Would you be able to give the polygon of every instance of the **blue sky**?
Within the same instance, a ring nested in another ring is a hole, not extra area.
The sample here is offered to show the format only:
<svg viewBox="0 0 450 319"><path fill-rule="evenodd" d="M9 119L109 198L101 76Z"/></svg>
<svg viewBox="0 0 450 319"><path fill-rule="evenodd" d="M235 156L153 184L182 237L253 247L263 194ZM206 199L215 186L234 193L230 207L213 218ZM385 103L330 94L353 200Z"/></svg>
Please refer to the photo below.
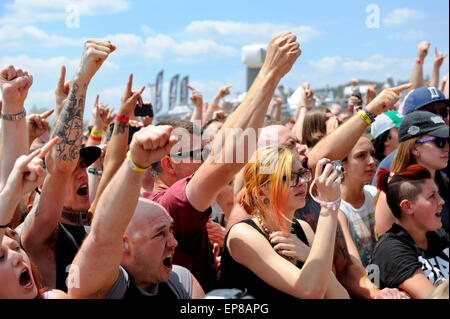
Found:
<svg viewBox="0 0 450 319"><path fill-rule="evenodd" d="M390 74L395 80L409 79L416 58L417 44L424 40L431 41L431 48L424 66L425 75L431 75L434 47L443 52L449 52L449 4L447 0L417 1L363 1L359 0L331 1L265 1L177 1L85 0L1 0L0 5L0 65L11 64L28 69L35 77L26 102L26 109L34 104L49 108L54 106L53 92L61 64L66 64L68 77L72 77L78 65L84 40L88 38L107 38L117 45L117 51L111 55L91 82L88 90L85 117L90 118L95 95L99 93L102 102L118 109L129 72L134 73L134 88L154 82L158 71L164 70L164 92L168 91L170 78L176 74L189 75L190 83L202 92L205 100L210 101L221 86L231 84L231 99L245 90L245 67L241 61L241 49L243 45L268 42L273 35L285 30L295 32L303 52L291 71L281 82L285 87L295 88L304 81L308 81L316 88L348 82L352 77L382 81ZM379 13L379 28L368 28L365 22L374 11L366 12L368 4L375 5ZM448 57L441 70L441 77L449 71ZM71 12L79 12L79 26L72 17ZM168 98L164 93L163 104L167 108ZM147 88L143 98L149 97Z"/></svg>

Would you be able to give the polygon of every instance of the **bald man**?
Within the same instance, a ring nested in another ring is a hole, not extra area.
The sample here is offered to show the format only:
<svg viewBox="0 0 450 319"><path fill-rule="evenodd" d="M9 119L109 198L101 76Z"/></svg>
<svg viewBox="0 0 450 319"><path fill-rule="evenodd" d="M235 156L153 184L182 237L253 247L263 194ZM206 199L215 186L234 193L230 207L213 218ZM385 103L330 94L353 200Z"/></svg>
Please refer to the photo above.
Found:
<svg viewBox="0 0 450 319"><path fill-rule="evenodd" d="M144 296L155 296L168 299L175 297L181 299L201 298L204 294L203 290L198 282L188 269L177 265L172 265L172 260L177 242L173 235L173 220L164 208L159 204L143 198L139 198L137 207L123 237L123 253L119 277L106 297L117 299Z"/></svg>
<svg viewBox="0 0 450 319"><path fill-rule="evenodd" d="M90 232L73 261L69 274L79 273L77 285L69 285L69 295L73 298L149 298L156 300L201 298L204 294L202 288L188 269L172 264L173 255L178 244L173 235L173 219L161 205L146 199L139 198L140 187L144 178L144 167L148 167L153 163L158 161L167 154L176 141L175 137L171 135L173 128L169 126L153 126L149 125L135 134L131 143L129 155L100 196L93 219Z"/></svg>

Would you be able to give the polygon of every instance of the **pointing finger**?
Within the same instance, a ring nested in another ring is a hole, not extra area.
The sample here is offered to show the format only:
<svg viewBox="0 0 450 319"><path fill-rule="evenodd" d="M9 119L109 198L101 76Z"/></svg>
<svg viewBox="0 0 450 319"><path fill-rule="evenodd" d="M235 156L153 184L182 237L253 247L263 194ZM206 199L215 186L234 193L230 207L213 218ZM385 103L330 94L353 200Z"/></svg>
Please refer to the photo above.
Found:
<svg viewBox="0 0 450 319"><path fill-rule="evenodd" d="M408 84L405 84L392 88L393 91L398 94L404 90L408 89L410 88L412 84L410 83L406 83Z"/></svg>
<svg viewBox="0 0 450 319"><path fill-rule="evenodd" d="M45 156L53 147L59 140L59 137L56 137L54 138L48 142L45 146L40 149L41 153L39 155L40 158L44 158Z"/></svg>
<svg viewBox="0 0 450 319"><path fill-rule="evenodd" d="M51 109L46 111L40 115L41 119L45 119L51 115L54 111L54 109Z"/></svg>

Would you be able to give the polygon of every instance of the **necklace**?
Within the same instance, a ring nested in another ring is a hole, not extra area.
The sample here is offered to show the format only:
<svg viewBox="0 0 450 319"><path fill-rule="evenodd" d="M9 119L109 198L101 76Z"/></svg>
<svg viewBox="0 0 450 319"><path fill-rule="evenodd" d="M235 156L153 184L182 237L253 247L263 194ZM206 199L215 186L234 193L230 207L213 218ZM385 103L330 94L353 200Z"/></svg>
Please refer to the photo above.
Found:
<svg viewBox="0 0 450 319"><path fill-rule="evenodd" d="M271 236L270 235L270 232L268 228L263 221L263 220L260 214L256 214L256 217L260 225L267 237ZM280 255L281 256L295 265L297 265L297 261L296 258L288 256ZM293 228L291 228L291 233L293 232Z"/></svg>

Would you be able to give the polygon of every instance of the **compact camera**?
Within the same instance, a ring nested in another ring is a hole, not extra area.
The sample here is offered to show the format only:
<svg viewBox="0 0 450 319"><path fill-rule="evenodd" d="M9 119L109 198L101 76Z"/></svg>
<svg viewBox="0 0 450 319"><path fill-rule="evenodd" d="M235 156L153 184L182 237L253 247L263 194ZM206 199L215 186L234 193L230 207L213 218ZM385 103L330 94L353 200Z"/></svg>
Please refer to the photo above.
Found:
<svg viewBox="0 0 450 319"><path fill-rule="evenodd" d="M344 168L341 161L337 160L335 161L331 161L326 164L331 164L336 171L337 171L339 176L343 179L344 177Z"/></svg>

